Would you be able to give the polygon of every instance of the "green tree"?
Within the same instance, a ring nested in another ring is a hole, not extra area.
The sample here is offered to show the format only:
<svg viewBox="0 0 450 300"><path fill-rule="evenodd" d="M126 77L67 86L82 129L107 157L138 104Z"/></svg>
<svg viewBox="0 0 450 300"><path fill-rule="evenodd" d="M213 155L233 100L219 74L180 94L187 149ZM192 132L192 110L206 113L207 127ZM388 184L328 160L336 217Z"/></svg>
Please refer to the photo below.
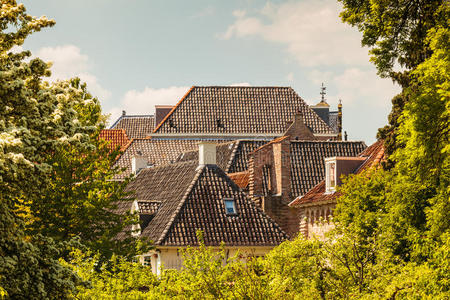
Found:
<svg viewBox="0 0 450 300"><path fill-rule="evenodd" d="M100 251L103 256L110 257L113 253L133 256L137 249L137 239L131 235L131 226L138 223L137 217L129 212L118 211L117 207L123 199L130 196L124 191L129 180L119 181L113 180L115 175L121 172L121 169L112 167L119 152L118 148L111 152L104 141L98 138L100 131L105 126L99 102L88 93L85 84L80 84L79 78L68 81L57 82L51 86L51 92L61 99L60 103L73 114L60 118L59 123L73 122L92 129L83 144L73 144L69 142L56 146L53 152L46 156L44 161L51 167L47 180L40 185L40 193L32 198L28 198L20 206L20 210L27 221L26 232L30 235L40 233L57 241L66 241L76 237L80 237L80 242L95 251ZM118 234L124 231L128 234L121 234L122 238L118 238Z"/></svg>
<svg viewBox="0 0 450 300"><path fill-rule="evenodd" d="M404 88L408 88L411 83L411 72L434 53L428 35L430 30L447 26L448 19L450 18L448 1L443 0L421 1L356 0L339 0L343 5L341 16L343 21L358 28L362 33L362 45L370 48L371 61L375 64L381 77L390 77ZM402 144L397 139L399 124L398 120L409 97L408 93L403 92L392 99L392 108L389 118L389 125L379 130L378 137L385 140L387 154L391 155L397 148L401 148ZM386 167L392 167L394 163L390 159Z"/></svg>

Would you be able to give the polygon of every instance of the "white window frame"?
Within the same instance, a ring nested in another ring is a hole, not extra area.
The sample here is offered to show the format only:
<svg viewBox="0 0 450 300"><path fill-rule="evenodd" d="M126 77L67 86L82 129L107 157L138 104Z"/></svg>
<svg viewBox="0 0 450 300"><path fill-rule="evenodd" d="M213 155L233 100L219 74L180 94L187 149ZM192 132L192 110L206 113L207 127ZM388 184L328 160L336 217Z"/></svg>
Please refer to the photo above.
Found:
<svg viewBox="0 0 450 300"><path fill-rule="evenodd" d="M333 157L329 158L325 158L325 166L326 174L325 178L326 188L325 193L332 193L336 191L337 181L337 161L336 157ZM334 177L334 186L331 185L331 175L335 176ZM331 167L334 163L334 174L331 174Z"/></svg>
<svg viewBox="0 0 450 300"><path fill-rule="evenodd" d="M225 209L226 214L229 215L235 215L237 214L236 201L234 198L223 198ZM230 213L229 211L228 213L227 205L227 201L232 203L233 205L233 211L235 212Z"/></svg>

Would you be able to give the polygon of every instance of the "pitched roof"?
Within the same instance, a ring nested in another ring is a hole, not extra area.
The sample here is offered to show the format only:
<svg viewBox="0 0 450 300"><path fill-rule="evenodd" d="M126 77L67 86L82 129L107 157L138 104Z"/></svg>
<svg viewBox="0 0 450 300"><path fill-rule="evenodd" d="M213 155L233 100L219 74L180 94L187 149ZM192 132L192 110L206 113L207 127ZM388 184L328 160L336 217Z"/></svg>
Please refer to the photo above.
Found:
<svg viewBox="0 0 450 300"><path fill-rule="evenodd" d="M222 242L229 246L272 246L277 245L288 238L278 225L256 206L222 170L215 165L197 166L197 162L188 161L142 170L139 174L128 186L127 190L136 192L136 199L140 201L145 200L160 201L161 205L147 226L142 231L142 236L147 237L154 241L156 245L177 246L198 245L196 234L197 230L203 230L205 245L218 245ZM223 198L234 198L237 211L237 215L226 215Z"/></svg>
<svg viewBox="0 0 450 300"><path fill-rule="evenodd" d="M252 152L266 143L266 141L252 140L236 140L231 142L221 143L217 144L216 151L216 157L217 165L221 168L227 173L231 173L242 172L248 170L248 154ZM176 161L186 161L193 160L198 161L198 150L192 150L183 153L178 157Z"/></svg>
<svg viewBox="0 0 450 300"><path fill-rule="evenodd" d="M334 134L333 130L318 116L291 87L258 87L202 86L193 86L188 92L155 129L154 133L207 133L228 134L232 133L247 134L258 134L277 133L282 134L286 129L286 122L291 120L298 110L303 114L306 125L311 128L314 133L325 134Z"/></svg>
<svg viewBox="0 0 450 300"><path fill-rule="evenodd" d="M110 150L114 150L118 147L120 147L120 149L124 149L124 147L128 144L130 140L128 138L124 129L102 129L99 135L99 138L104 140L108 142L108 147Z"/></svg>
<svg viewBox="0 0 450 300"><path fill-rule="evenodd" d="M357 141L291 141L290 145L291 175L291 188L293 197L303 195L320 182L325 177L325 170L324 159L328 157L339 156L356 156L366 148L365 142Z"/></svg>
<svg viewBox="0 0 450 300"><path fill-rule="evenodd" d="M144 138L150 135L153 131L155 127L155 117L152 115L121 115L111 127L111 129L124 129L127 135L130 139L137 138Z"/></svg>
<svg viewBox="0 0 450 300"><path fill-rule="evenodd" d="M321 180L317 185L307 192L304 196L298 197L288 205L292 207L296 207L305 204L315 203L334 202L336 198L340 196L340 192L329 193L325 193L325 180ZM383 141L379 140L367 148L357 156L360 157L367 157L363 164L355 171L355 174L359 174L359 173L372 167L378 168L382 164L380 164L384 159L384 150Z"/></svg>
<svg viewBox="0 0 450 300"><path fill-rule="evenodd" d="M115 177L115 179L122 179L131 174L131 158L139 153L143 156L147 158L149 164L157 166L174 162L180 154L186 151L194 149L198 147L198 140L166 140L158 139L145 138L141 139L135 139L131 140L124 150L123 154L116 160L115 166L122 168L125 168L125 171Z"/></svg>

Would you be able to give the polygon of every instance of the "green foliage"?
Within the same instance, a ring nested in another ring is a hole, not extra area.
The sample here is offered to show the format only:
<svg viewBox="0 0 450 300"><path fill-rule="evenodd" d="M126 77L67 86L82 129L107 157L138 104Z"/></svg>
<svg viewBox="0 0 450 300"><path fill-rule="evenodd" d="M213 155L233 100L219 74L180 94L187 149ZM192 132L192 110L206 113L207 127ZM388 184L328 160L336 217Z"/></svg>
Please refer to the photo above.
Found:
<svg viewBox="0 0 450 300"><path fill-rule="evenodd" d="M26 198L19 207L18 211L23 214L27 221L26 232L31 235L40 233L59 241L69 240L77 235L81 242L95 251L100 251L104 256L109 257L114 253L119 254L134 255L137 240L128 232L127 236L121 239L117 239L117 235L126 228L138 222L137 217L126 212L117 211L117 204L129 195L124 191L128 181L113 181L114 176L122 170L112 167L119 152L109 150L105 142L98 138L99 132L104 126L99 101L88 93L85 85L81 85L78 78L67 82L58 82L52 86L52 92L62 99L60 104L71 111L71 115L62 117L59 121L63 124L67 122L72 122L92 129L92 133L83 137L84 143L78 144L67 142L54 148L52 152L47 155L44 160L51 168L46 180L40 186L40 193L32 198Z"/></svg>
<svg viewBox="0 0 450 300"><path fill-rule="evenodd" d="M414 69L430 55L431 51L427 35L429 30L447 22L448 16L445 10L448 5L447 1L442 0L422 1L403 1L375 0L338 0L344 4L341 16L343 21L357 27L362 33L362 45L370 47L371 60L373 61L382 77L389 76L405 87L409 83L408 71ZM396 62L407 71L405 72L394 72Z"/></svg>
<svg viewBox="0 0 450 300"><path fill-rule="evenodd" d="M156 276L152 273L150 269L138 263L131 262L119 256L114 255L105 263L99 254L94 255L90 252L84 253L79 250L72 251L70 263L62 261L63 265L67 266L77 273L79 277L83 279L85 284L78 286L76 293L76 299L148 299L151 295L150 289L158 284Z"/></svg>

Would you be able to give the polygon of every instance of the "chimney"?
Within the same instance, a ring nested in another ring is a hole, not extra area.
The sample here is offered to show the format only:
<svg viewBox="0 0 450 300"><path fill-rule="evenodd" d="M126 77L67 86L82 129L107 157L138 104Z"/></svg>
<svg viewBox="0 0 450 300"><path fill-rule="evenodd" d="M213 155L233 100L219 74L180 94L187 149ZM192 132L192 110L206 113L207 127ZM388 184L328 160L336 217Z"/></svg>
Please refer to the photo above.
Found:
<svg viewBox="0 0 450 300"><path fill-rule="evenodd" d="M131 160L132 166L132 173L136 175L138 174L140 170L147 168L147 160L139 151L137 154L133 156Z"/></svg>
<svg viewBox="0 0 450 300"><path fill-rule="evenodd" d="M283 135L284 136L289 136L291 141L292 140L316 140L316 138L310 128L305 125L304 121L303 116L301 111L297 111L297 112L294 117L294 119L290 126L288 128Z"/></svg>
<svg viewBox="0 0 450 300"><path fill-rule="evenodd" d="M155 126L158 126L161 122L167 115L171 110L172 110L173 106L167 105L155 105Z"/></svg>
<svg viewBox="0 0 450 300"><path fill-rule="evenodd" d="M126 111L124 110L122 110L122 116L126 116Z"/></svg>
<svg viewBox="0 0 450 300"><path fill-rule="evenodd" d="M207 141L203 141L199 143L199 166L208 165L215 165L216 163L216 144L215 142Z"/></svg>

